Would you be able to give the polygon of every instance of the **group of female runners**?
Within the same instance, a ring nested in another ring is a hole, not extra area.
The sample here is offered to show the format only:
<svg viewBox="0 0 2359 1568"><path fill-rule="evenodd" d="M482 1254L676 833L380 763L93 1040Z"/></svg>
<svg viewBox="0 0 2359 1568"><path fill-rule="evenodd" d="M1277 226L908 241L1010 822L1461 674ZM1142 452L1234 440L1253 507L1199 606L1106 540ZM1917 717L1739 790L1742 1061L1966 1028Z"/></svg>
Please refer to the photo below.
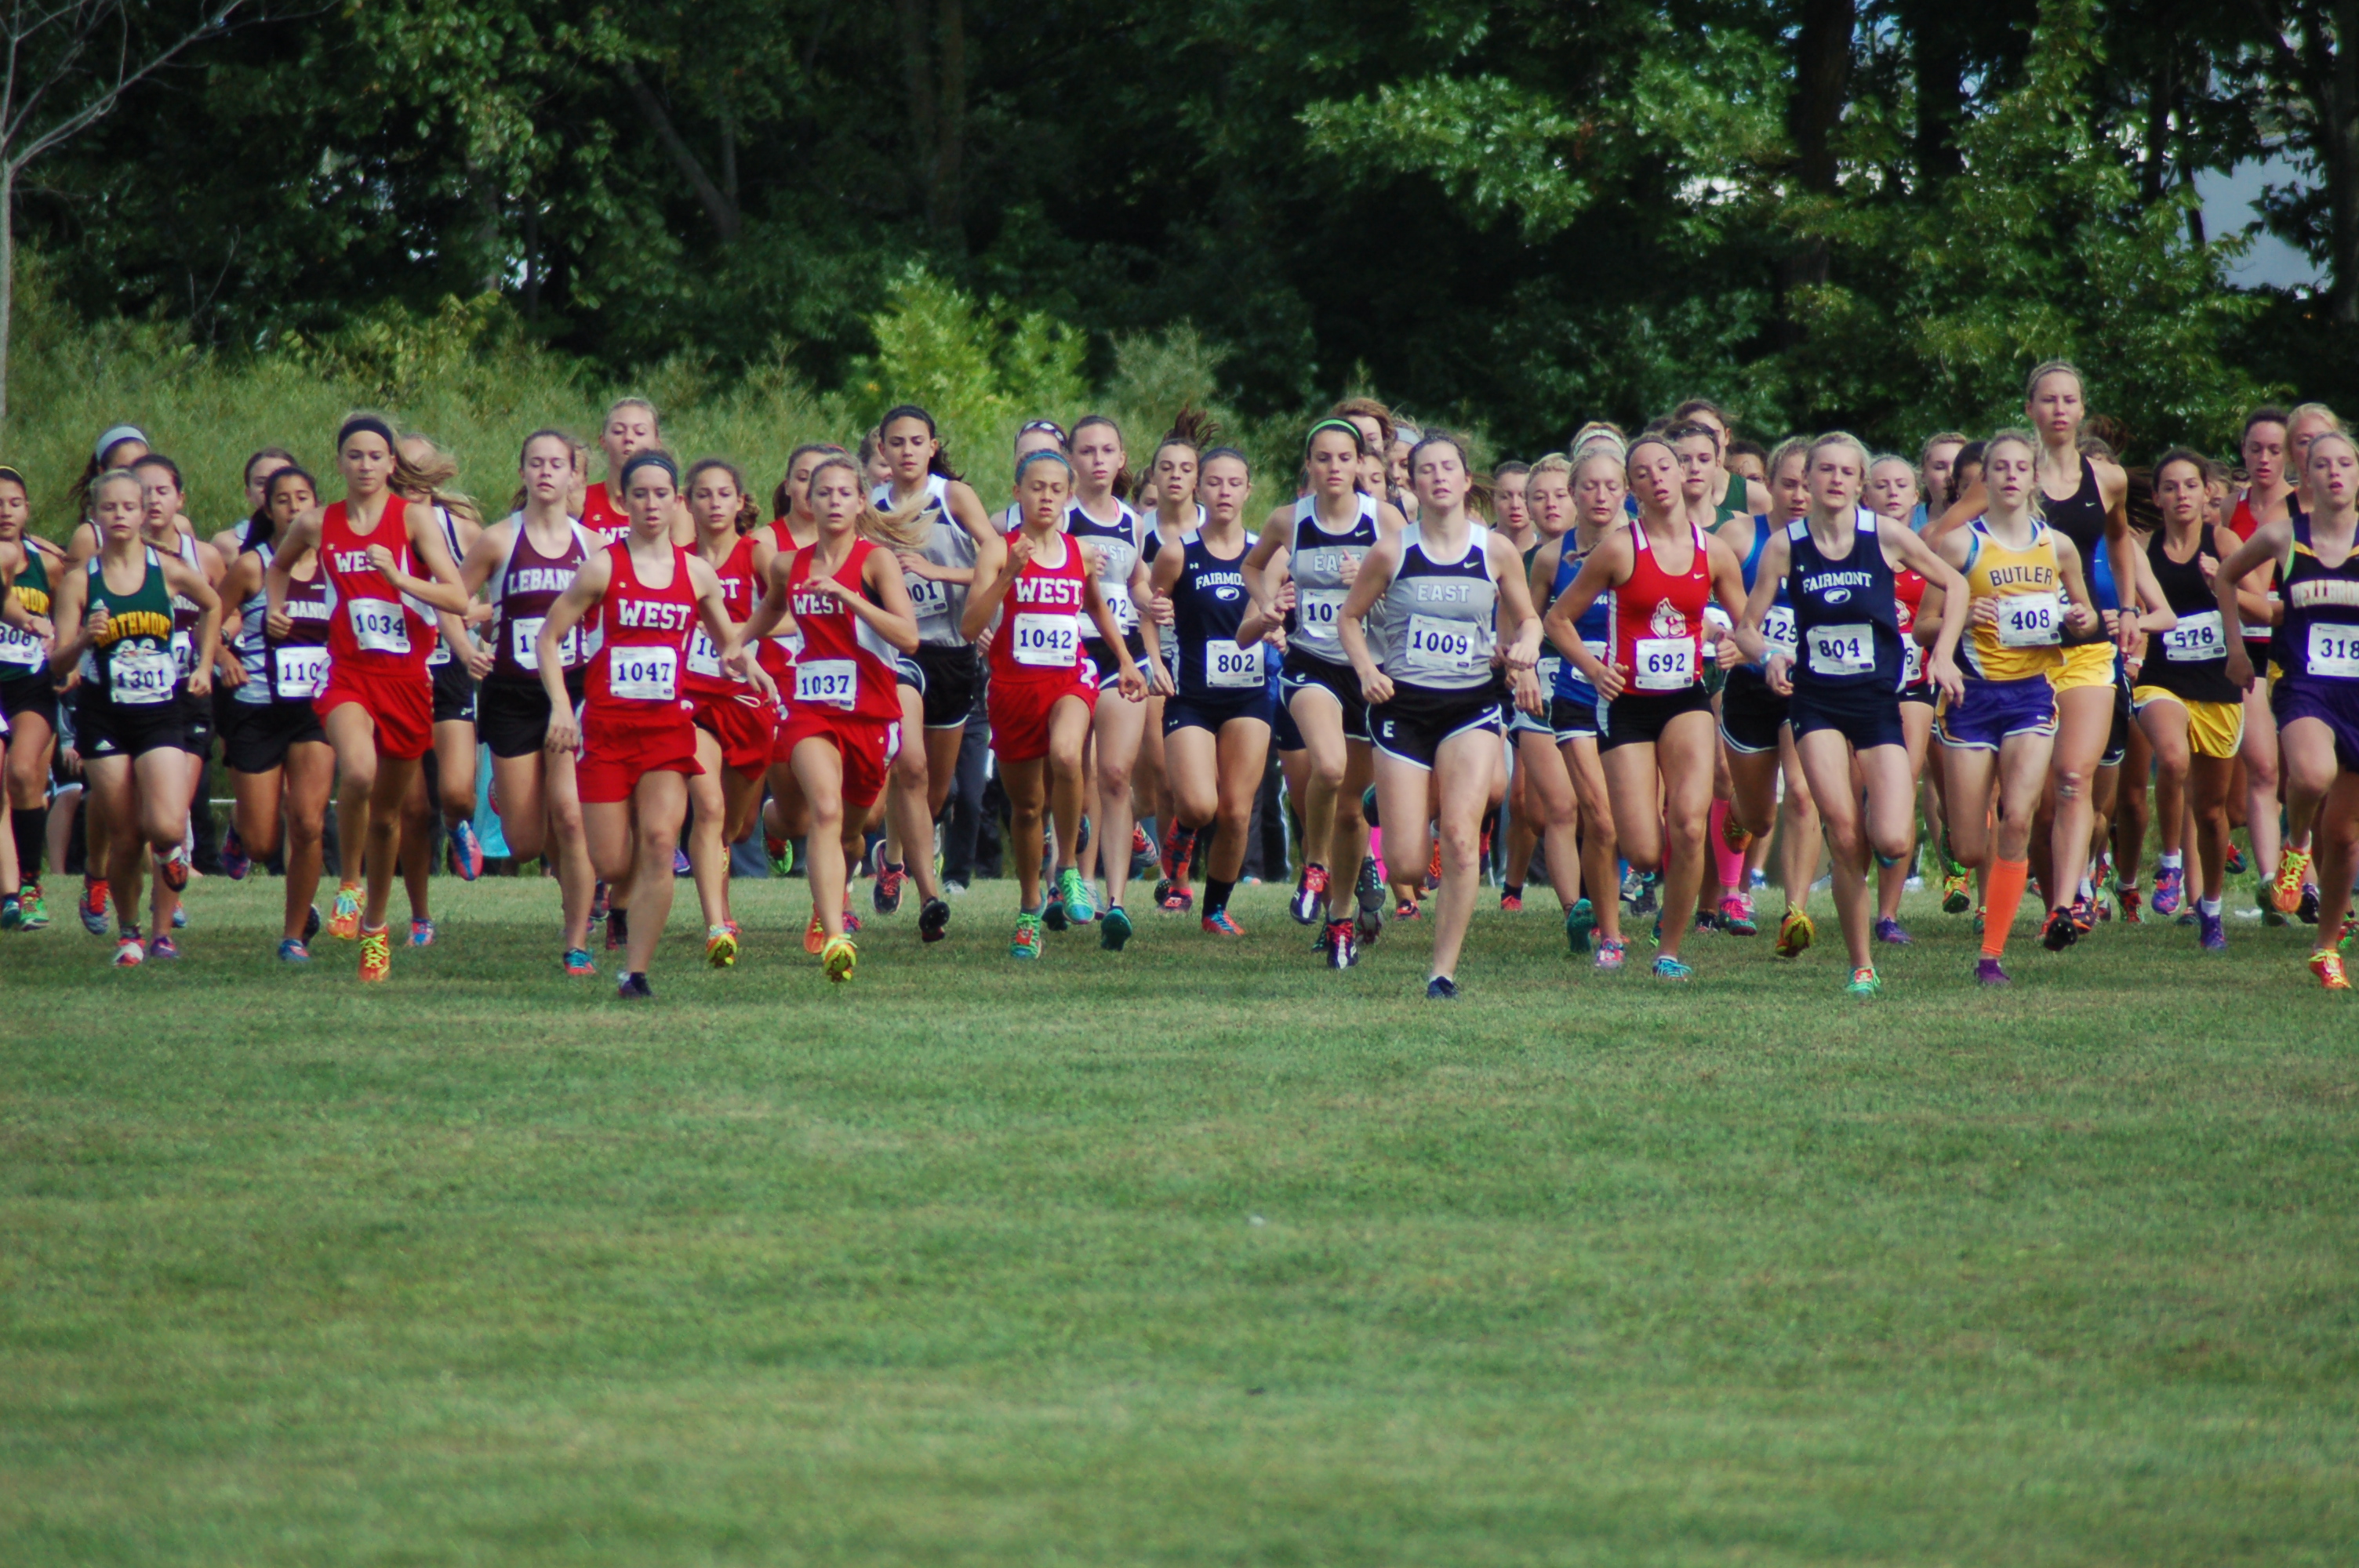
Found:
<svg viewBox="0 0 2359 1568"><path fill-rule="evenodd" d="M799 838L813 903L804 945L836 982L857 967L852 872L880 829L872 905L889 915L915 883L922 941L949 934L932 844L978 697L1008 802L1017 960L1077 927L1124 948L1134 862L1158 861L1152 903L1230 939L1252 817L1275 747L1299 849L1290 913L1339 969L1434 891L1429 997L1449 998L1503 807L1511 911L1537 851L1561 905L1568 946L1610 972L1629 962L1624 914L1653 914L1654 976L1684 980L1693 932L1755 933L1754 886L1774 838L1785 902L1774 949L1792 958L1816 940L1809 894L1826 863L1854 994L1877 992L1876 945L1907 944L1898 897L1923 845L1952 914L1979 907L1979 980L2003 985L2009 931L2036 879L2042 945L2060 952L2094 926L2110 852L2122 917L2190 915L2202 949L2226 946L2222 903L2240 817L2267 878L2267 915L2318 923L2311 970L2340 989L2359 814L2359 451L2325 408L2255 411L2232 470L2182 448L2135 476L2091 433L2082 376L2053 362L2028 377L2025 428L1934 438L1911 461L1838 433L1751 448L1701 399L1635 435L1593 424L1562 452L1480 473L1464 444L1355 398L1310 427L1287 502L1256 513L1248 459L1184 414L1137 465L1113 419L1026 425L1002 514L952 469L927 411L896 407L855 447L798 448L765 513L742 469L716 458L680 466L644 400L616 403L592 449L556 429L526 438L508 515L486 522L434 443L360 414L334 433L334 500L284 450L248 460L246 520L205 541L188 524L180 470L130 426L102 435L75 495L82 515L62 546L34 535L26 478L0 466L0 708L7 720L0 927L46 925L39 867L62 865L65 813L81 812L90 868L78 912L125 967L175 957L193 795L217 730L235 797L223 868L284 857L284 960L305 962L320 929L357 943L364 981L390 975L394 884L408 885L411 946L433 943L426 859L439 816L459 876L479 875L474 759L482 744L506 849L554 874L565 972L592 975L592 926L622 953L619 994L640 998L684 861L716 968L736 962L729 847L759 828L780 871ZM316 907L332 793L342 876L324 923ZM2136 888L2147 826L2162 844L2151 898Z"/></svg>

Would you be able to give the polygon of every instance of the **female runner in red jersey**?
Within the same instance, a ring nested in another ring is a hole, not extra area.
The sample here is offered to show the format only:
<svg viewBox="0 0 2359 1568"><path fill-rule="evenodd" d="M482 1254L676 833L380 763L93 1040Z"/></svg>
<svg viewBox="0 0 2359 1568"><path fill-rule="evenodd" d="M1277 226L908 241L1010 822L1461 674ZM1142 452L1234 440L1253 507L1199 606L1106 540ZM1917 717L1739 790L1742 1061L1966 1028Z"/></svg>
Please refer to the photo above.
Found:
<svg viewBox="0 0 2359 1568"><path fill-rule="evenodd" d="M822 459L812 470L809 496L821 523L818 543L771 561L762 600L744 630L748 640L766 634L791 616L803 639L780 745L786 752L811 815L807 873L822 938L819 956L830 981L849 980L857 953L842 925L848 863L843 839L845 822L861 820L884 790L894 757L904 742L895 657L918 646L919 625L896 555L858 535L875 521L853 460L838 453Z"/></svg>
<svg viewBox="0 0 2359 1568"><path fill-rule="evenodd" d="M775 556L786 557L819 539L819 520L810 508L810 487L813 473L823 459L846 455L843 448L832 443L812 443L797 448L788 459L785 475L773 495L774 519L765 527ZM783 879L792 872L791 840L810 832L810 814L787 751L775 738L767 773L768 800L763 808L763 831L771 876ZM760 664L776 686L781 730L791 700L794 662L802 646L802 633L789 624L756 643ZM847 929L856 934L857 925L848 924Z"/></svg>
<svg viewBox="0 0 2359 1568"><path fill-rule="evenodd" d="M587 485L583 492L580 520L602 546L623 541L629 532L630 521L624 504L619 477L634 455L662 449L659 416L653 404L640 397L625 397L610 406L597 441L605 457L609 481ZM692 542L691 525L683 505L675 507L669 528L673 542L685 547Z"/></svg>
<svg viewBox="0 0 2359 1568"><path fill-rule="evenodd" d="M1600 695L1600 752L1623 855L1639 871L1665 866L1657 979L1685 981L1692 972L1679 957L1701 887L1713 778L1712 712L1701 673L1716 638L1723 668L1738 661L1733 636L1706 622L1703 611L1715 601L1734 620L1745 603L1742 563L1725 543L1697 527L1685 516L1678 457L1662 437L1639 436L1627 451L1626 474L1640 514L1632 525L1603 539L1544 618L1548 638ZM1578 620L1596 599L1613 592L1614 610L1610 663L1595 658L1578 633Z"/></svg>
<svg viewBox="0 0 2359 1568"><path fill-rule="evenodd" d="M1018 463L1014 488L1023 520L998 570L969 594L962 632L972 641L999 619L992 642L988 709L994 747L1012 808L1008 844L1022 899L1010 957L1035 960L1042 946L1041 815L1045 805L1053 816L1059 870L1075 869L1069 889L1080 892L1081 910L1068 909L1069 918L1087 918L1087 895L1078 878L1076 849L1083 790L1083 755L1098 691L1093 665L1081 645L1084 615L1116 661L1118 690L1125 701L1143 701L1147 688L1099 589L1096 548L1063 532L1073 489L1072 469L1062 454L1052 449L1029 453Z"/></svg>
<svg viewBox="0 0 2359 1568"><path fill-rule="evenodd" d="M693 813L688 851L707 929L706 957L715 968L734 966L738 951L738 928L729 914L729 848L750 826L774 746L778 719L776 703L758 695L750 680L726 673L711 639L700 629L691 634L684 685L694 706L697 754L703 772L689 784ZM723 460L709 457L691 465L683 481L696 530L695 555L713 569L722 585L730 620L741 623L752 616L774 552L741 471Z"/></svg>
<svg viewBox="0 0 2359 1568"><path fill-rule="evenodd" d="M727 669L749 671L716 574L701 558L670 542L671 521L680 506L677 470L669 456L643 451L625 460L620 480L632 526L627 539L592 556L548 612L537 639L536 663L552 709L546 745L553 752L579 751L576 773L593 864L618 890L626 870L634 874L631 905L641 916L627 936L626 959L616 994L625 999L651 997L646 971L672 905L673 858L688 797L688 778L701 773L692 709L681 681L691 633L700 622ZM561 651L566 636L595 609L599 646L588 666L584 705L577 721L564 688Z"/></svg>
<svg viewBox="0 0 2359 1568"><path fill-rule="evenodd" d="M329 673L325 687L312 699L340 765L338 816L343 876L331 932L361 938L360 979L382 982L391 972L386 911L396 876L402 806L432 739L433 687L425 666L435 611L464 615L468 597L431 506L409 504L396 490L421 482L398 455L392 427L374 415L348 418L337 435L337 461L346 483L346 500L297 518L280 542L266 578L268 634L284 638L293 627L285 611L293 564L314 548L330 584ZM353 910L349 880L365 867L365 906Z"/></svg>

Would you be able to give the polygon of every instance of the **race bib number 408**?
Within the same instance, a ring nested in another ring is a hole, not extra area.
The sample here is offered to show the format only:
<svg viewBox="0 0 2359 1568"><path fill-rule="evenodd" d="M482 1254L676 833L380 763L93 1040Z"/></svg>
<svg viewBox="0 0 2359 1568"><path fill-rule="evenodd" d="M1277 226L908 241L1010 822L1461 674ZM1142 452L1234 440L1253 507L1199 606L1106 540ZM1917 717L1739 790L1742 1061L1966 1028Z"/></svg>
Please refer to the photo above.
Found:
<svg viewBox="0 0 2359 1568"><path fill-rule="evenodd" d="M2060 641L2062 619L2060 597L2051 592L2004 596L1996 600L1998 620L1997 632L1999 644L2008 647L2056 646Z"/></svg>

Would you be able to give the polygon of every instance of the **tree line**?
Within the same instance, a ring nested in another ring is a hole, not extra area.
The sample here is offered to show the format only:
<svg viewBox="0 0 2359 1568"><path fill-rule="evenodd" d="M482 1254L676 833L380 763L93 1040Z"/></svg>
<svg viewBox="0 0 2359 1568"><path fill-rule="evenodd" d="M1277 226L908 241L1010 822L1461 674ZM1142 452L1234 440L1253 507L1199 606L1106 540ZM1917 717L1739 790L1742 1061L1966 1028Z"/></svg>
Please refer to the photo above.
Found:
<svg viewBox="0 0 2359 1568"><path fill-rule="evenodd" d="M1972 7L1918 0L1377 0L1345 9L1289 0L1005 5L996 0L558 5L551 0L402 0L353 6L80 0L92 24L75 59L16 8L18 78L58 67L52 97L0 114L0 168L14 178L14 229L77 315L168 320L198 348L251 355L490 298L533 340L612 376L689 354L720 375L779 364L823 393L882 373L872 320L913 264L992 306L1011 334L1045 320L1076 335L1082 379L1103 382L1123 335L1190 331L1209 346L1231 405L1272 418L1369 386L1429 416L1482 426L1505 450L1539 449L1593 416L1634 420L1705 391L1762 431L1844 426L1893 443L2004 416L2032 361L2072 356L2140 448L2182 438L2219 447L2249 401L2359 390L2359 0L1997 0ZM2267 223L2321 264L2319 290L2237 290L2227 279L2244 239L2206 231L2193 178L2274 151L2292 157L2310 182L2269 197ZM20 170L9 154L102 87L105 39L178 51Z"/></svg>

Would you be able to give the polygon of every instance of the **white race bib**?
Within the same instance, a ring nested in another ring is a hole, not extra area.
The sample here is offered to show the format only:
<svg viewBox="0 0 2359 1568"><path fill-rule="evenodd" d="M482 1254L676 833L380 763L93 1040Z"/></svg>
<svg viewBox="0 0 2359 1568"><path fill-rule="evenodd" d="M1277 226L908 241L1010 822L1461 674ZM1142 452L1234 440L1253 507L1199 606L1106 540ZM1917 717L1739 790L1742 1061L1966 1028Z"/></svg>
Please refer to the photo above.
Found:
<svg viewBox="0 0 2359 1568"><path fill-rule="evenodd" d="M1634 689L1657 692L1682 690L1696 683L1696 643L1690 638L1639 638L1634 643Z"/></svg>
<svg viewBox="0 0 2359 1568"><path fill-rule="evenodd" d="M330 660L328 650L321 645L283 646L273 651L274 684L277 696L282 699L306 699L316 697L324 687L328 677Z"/></svg>
<svg viewBox="0 0 2359 1568"><path fill-rule="evenodd" d="M452 654L450 637L439 635L435 644L424 662L429 669L448 665L451 661Z"/></svg>
<svg viewBox="0 0 2359 1568"><path fill-rule="evenodd" d="M1904 662L1903 686L1915 686L1924 679L1924 650L1913 638L1904 636L1902 644Z"/></svg>
<svg viewBox="0 0 2359 1568"><path fill-rule="evenodd" d="M1535 676L1544 696L1552 693L1564 662L1559 654L1544 654L1536 662Z"/></svg>
<svg viewBox="0 0 2359 1568"><path fill-rule="evenodd" d="M670 701L678 695L679 651L670 645L618 647L608 651L609 694L625 700Z"/></svg>
<svg viewBox="0 0 2359 1568"><path fill-rule="evenodd" d="M2338 679L2359 679L2359 625L2313 622L2310 629L2305 664L2310 676Z"/></svg>
<svg viewBox="0 0 2359 1568"><path fill-rule="evenodd" d="M2216 610L2180 616L2176 626L2161 634L2164 656L2174 663L2199 663L2224 659L2227 651L2222 616Z"/></svg>
<svg viewBox="0 0 2359 1568"><path fill-rule="evenodd" d="M1761 625L1762 634L1767 645L1767 655L1782 654L1790 659L1797 651L1796 624L1791 606L1772 605L1765 614Z"/></svg>
<svg viewBox="0 0 2359 1568"><path fill-rule="evenodd" d="M118 643L109 655L109 687L111 698L116 705L154 705L173 699L179 678L178 665L171 650Z"/></svg>
<svg viewBox="0 0 2359 1568"><path fill-rule="evenodd" d="M1108 611L1116 626L1126 634L1136 627L1138 621L1137 608L1131 597L1126 584L1100 580L1101 591Z"/></svg>
<svg viewBox="0 0 2359 1568"><path fill-rule="evenodd" d="M355 598L346 601L349 622L359 649L408 655L410 645L406 612L398 601L369 598Z"/></svg>
<svg viewBox="0 0 2359 1568"><path fill-rule="evenodd" d="M46 655L40 640L30 633L14 626L0 623L0 665L22 666L37 665L43 663Z"/></svg>
<svg viewBox="0 0 2359 1568"><path fill-rule="evenodd" d="M1338 589L1312 589L1299 591L1297 602L1297 625L1299 636L1324 643L1339 642L1337 628L1343 605L1348 598L1348 590Z"/></svg>
<svg viewBox="0 0 2359 1568"><path fill-rule="evenodd" d="M1015 615L1012 629L1014 658L1022 665L1042 667L1074 666L1079 661L1079 618L1071 613L1047 613L1027 612Z"/></svg>
<svg viewBox="0 0 2359 1568"><path fill-rule="evenodd" d="M1809 663L1812 674L1830 678L1852 677L1873 674L1876 665L1873 626L1869 623L1815 626L1809 633Z"/></svg>
<svg viewBox="0 0 2359 1568"><path fill-rule="evenodd" d="M538 638L545 622L545 617L517 618L510 622L511 650L514 663L524 671L538 672ZM567 632L559 643L560 665L568 669L579 662L580 631L579 626Z"/></svg>
<svg viewBox="0 0 2359 1568"><path fill-rule="evenodd" d="M719 678L723 673L720 655L705 630L700 625L692 630L688 653L688 667L690 673L712 678Z"/></svg>
<svg viewBox="0 0 2359 1568"><path fill-rule="evenodd" d="M857 661L847 658L799 662L795 668L794 701L851 708L855 705L858 689Z"/></svg>
<svg viewBox="0 0 2359 1568"><path fill-rule="evenodd" d="M1204 674L1206 684L1214 689L1252 689L1265 685L1260 643L1243 648L1234 641L1208 639L1204 645Z"/></svg>
<svg viewBox="0 0 2359 1568"><path fill-rule="evenodd" d="M948 617L951 611L946 585L938 580L905 572L905 584L916 618L921 621L936 621Z"/></svg>
<svg viewBox="0 0 2359 1568"><path fill-rule="evenodd" d="M191 633L176 630L171 635L171 655L180 678L185 679L193 670L195 646Z"/></svg>
<svg viewBox="0 0 2359 1568"><path fill-rule="evenodd" d="M1476 649L1476 628L1471 622L1410 614L1407 631L1407 661L1411 673L1446 676L1473 674L1482 669L1488 660Z"/></svg>
<svg viewBox="0 0 2359 1568"><path fill-rule="evenodd" d="M2001 596L1995 600L1997 607L1997 640L2003 647L2054 646L2060 643L2062 622L2060 598L2053 592Z"/></svg>

